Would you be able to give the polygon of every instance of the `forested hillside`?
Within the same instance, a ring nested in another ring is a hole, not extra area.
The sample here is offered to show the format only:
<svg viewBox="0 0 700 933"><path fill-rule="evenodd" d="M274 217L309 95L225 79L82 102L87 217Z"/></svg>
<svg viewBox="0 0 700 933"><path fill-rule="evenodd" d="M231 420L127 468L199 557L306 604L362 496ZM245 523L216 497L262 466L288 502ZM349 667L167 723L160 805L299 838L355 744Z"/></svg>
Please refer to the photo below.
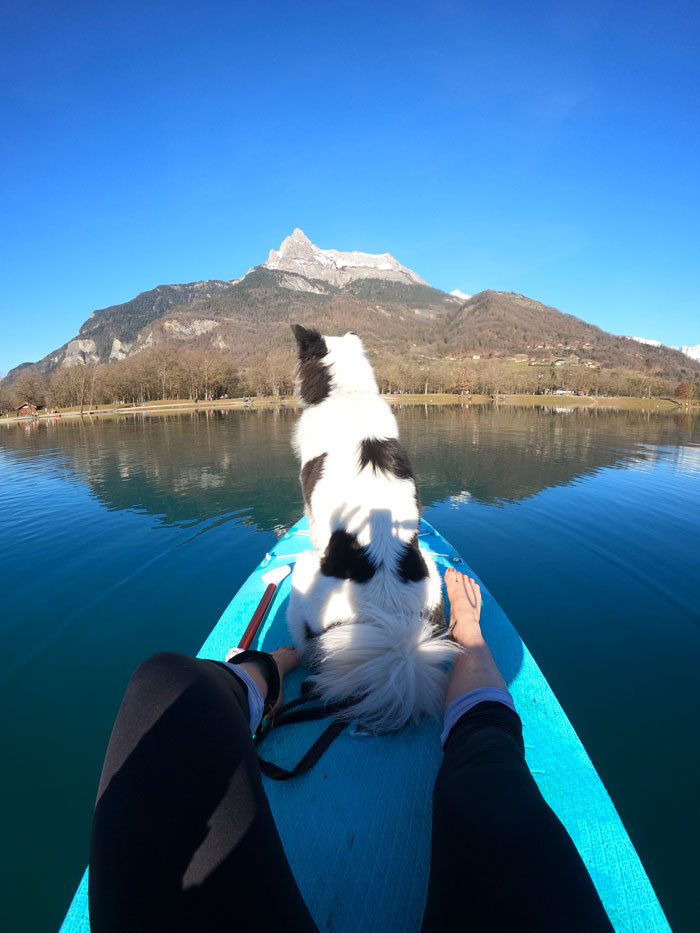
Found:
<svg viewBox="0 0 700 933"><path fill-rule="evenodd" d="M333 335L353 330L363 338L384 391L515 393L567 388L578 392L644 395L699 394L700 364L678 351L612 335L587 322L519 294L486 290L465 300L406 278L410 271L382 273L363 267L361 277L351 278L344 267L323 279L263 264L239 279L163 286L144 292L129 302L93 312L74 338L36 363L20 365L0 385L3 407L30 400L62 405L123 400L288 392L292 390L293 340L289 324L299 322ZM316 257L325 251L301 244ZM343 273L343 285L328 280Z"/></svg>

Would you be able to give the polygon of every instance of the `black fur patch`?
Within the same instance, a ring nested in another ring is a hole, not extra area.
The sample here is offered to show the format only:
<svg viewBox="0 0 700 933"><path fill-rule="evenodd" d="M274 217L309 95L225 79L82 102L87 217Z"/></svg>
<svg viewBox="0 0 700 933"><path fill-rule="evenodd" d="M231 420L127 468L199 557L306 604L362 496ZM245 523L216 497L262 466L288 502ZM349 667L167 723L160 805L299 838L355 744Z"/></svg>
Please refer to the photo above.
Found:
<svg viewBox="0 0 700 933"><path fill-rule="evenodd" d="M297 372L297 376L299 380L299 393L302 401L308 405L315 405L329 396L331 383L329 370L322 360L328 353L328 348L322 335L317 330L294 324L292 328L298 345L299 362Z"/></svg>
<svg viewBox="0 0 700 933"><path fill-rule="evenodd" d="M365 582L372 578L376 569L367 552L366 548L359 545L356 537L343 529L338 529L332 533L320 566L321 572L325 575L345 579L350 579L358 583Z"/></svg>
<svg viewBox="0 0 700 933"><path fill-rule="evenodd" d="M368 464L372 466L374 471L380 470L393 475L399 479L414 479L408 456L398 440L394 438L388 439L366 438L360 443L360 469L364 469Z"/></svg>
<svg viewBox="0 0 700 933"><path fill-rule="evenodd" d="M299 380L299 393L302 401L308 405L318 404L328 397L331 385L330 374L327 367L321 362L317 360L308 360L299 364L298 374Z"/></svg>
<svg viewBox="0 0 700 933"><path fill-rule="evenodd" d="M398 572L403 582L417 582L428 577L428 571L423 557L418 544L417 536L415 534L412 540L405 547L404 553L399 561L398 568Z"/></svg>
<svg viewBox="0 0 700 933"><path fill-rule="evenodd" d="M306 328L298 324L290 325L298 344L298 353L300 361L312 358L321 358L328 353L328 349L324 339L318 330L311 328Z"/></svg>
<svg viewBox="0 0 700 933"><path fill-rule="evenodd" d="M319 650L319 634L311 629L308 622L304 621L304 629L306 640L304 648L304 664L312 671L319 671L321 667L321 653Z"/></svg>
<svg viewBox="0 0 700 933"><path fill-rule="evenodd" d="M307 507L310 507L310 502L312 494L316 484L323 474L323 467L328 453L324 453L311 459L304 464L302 468L300 477L303 495Z"/></svg>
<svg viewBox="0 0 700 933"><path fill-rule="evenodd" d="M441 633L446 627L446 622L444 610L444 604L442 599L437 607L434 608L430 615L429 622L431 626L437 634Z"/></svg>

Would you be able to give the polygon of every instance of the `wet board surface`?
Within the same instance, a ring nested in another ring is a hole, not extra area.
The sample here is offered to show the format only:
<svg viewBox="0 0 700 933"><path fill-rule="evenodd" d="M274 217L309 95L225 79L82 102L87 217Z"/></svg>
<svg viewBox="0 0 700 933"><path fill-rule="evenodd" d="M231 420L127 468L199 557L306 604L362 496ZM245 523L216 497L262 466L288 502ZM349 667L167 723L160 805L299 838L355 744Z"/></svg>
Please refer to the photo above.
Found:
<svg viewBox="0 0 700 933"><path fill-rule="evenodd" d="M339 933L419 931L427 892L431 828L431 794L442 753L439 738L442 723L431 722L387 736L370 736L350 723L308 774L281 783L263 778L273 812L294 876L320 930ZM666 931L671 930L629 837L590 759L542 674L510 622L480 581L483 599L482 628L522 719L528 764L544 796L564 824L582 856L616 931ZM283 563L293 564L298 554L311 546L304 518L282 538L241 587L199 652L199 656L223 661L227 650L238 643L265 589L261 574ZM329 722L325 721L285 727L267 737L260 749L262 756L288 769L294 766ZM253 647L267 651L289 642L286 615L291 576L280 584ZM479 579L443 537L423 520L418 543L432 554L442 572L451 565ZM61 928L66 933L89 930L86 871ZM285 700L296 697L308 672L301 667L285 679ZM468 929L468 906L464 928Z"/></svg>

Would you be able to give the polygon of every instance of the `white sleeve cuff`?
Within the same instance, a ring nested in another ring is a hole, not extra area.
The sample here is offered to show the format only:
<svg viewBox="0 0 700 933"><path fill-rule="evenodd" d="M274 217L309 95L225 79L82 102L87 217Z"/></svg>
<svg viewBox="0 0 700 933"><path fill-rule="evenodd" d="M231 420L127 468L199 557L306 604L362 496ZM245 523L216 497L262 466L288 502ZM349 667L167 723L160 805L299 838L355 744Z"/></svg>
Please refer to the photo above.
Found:
<svg viewBox="0 0 700 933"><path fill-rule="evenodd" d="M486 701L498 701L516 712L512 697L508 690L498 687L482 687L467 692L456 698L450 703L445 712L444 721L444 727L440 737L442 745L444 746L451 730L460 718L467 712L479 703Z"/></svg>
<svg viewBox="0 0 700 933"><path fill-rule="evenodd" d="M249 723L251 734L255 734L259 726L263 716L264 706L264 701L259 689L249 674L238 665L229 663L228 659L243 651L240 649L231 649L227 654L227 659L226 664L230 669L246 685L247 689L249 712Z"/></svg>

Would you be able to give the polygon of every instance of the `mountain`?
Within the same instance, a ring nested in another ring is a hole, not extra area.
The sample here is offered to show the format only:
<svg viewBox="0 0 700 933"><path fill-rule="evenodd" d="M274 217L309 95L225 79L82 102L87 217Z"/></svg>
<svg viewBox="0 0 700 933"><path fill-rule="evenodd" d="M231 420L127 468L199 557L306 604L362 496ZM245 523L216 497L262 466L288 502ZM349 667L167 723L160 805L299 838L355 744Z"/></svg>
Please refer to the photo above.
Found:
<svg viewBox="0 0 700 933"><path fill-rule="evenodd" d="M333 249L327 250L321 249L313 244L300 229L296 228L282 243L279 250L271 249L264 267L270 270L281 270L300 274L309 279L318 279L341 287L355 280L377 278L386 281L396 281L410 284L427 285L424 281L412 271L403 266L388 252L380 255L363 253L358 251L342 252Z"/></svg>
<svg viewBox="0 0 700 933"><path fill-rule="evenodd" d="M432 287L388 253L345 252L317 247L297 228L264 263L249 270L242 278L159 286L123 304L94 311L74 338L36 363L24 363L7 374L6 386L25 368L47 374L60 367L119 361L150 347L211 347L225 351L238 367L268 350L292 346L289 323L301 322L331 334L352 329L361 334L374 358L426 361L499 357L537 364L568 364L592 368L623 367L679 382L700 375L700 363L669 347L644 345L631 338L617 336L523 295L489 290L470 296L457 290L451 295Z"/></svg>
<svg viewBox="0 0 700 933"><path fill-rule="evenodd" d="M142 337L149 325L162 318L175 308L182 310L192 307L196 303L210 299L239 280L233 282L207 281L178 285L166 285L141 293L129 302L94 311L81 327L77 336L34 364L24 363L9 372L6 378L10 381L17 372L30 366L43 373L48 372L62 365L67 366L118 361L149 344L149 336ZM195 324L193 334L198 330Z"/></svg>
<svg viewBox="0 0 700 933"><path fill-rule="evenodd" d="M684 345L680 347L672 346L671 349L676 350L680 349L681 352L692 359L700 362L700 344L693 346ZM635 336L630 338L631 339L643 344L659 347L666 346L657 340Z"/></svg>
<svg viewBox="0 0 700 933"><path fill-rule="evenodd" d="M700 367L695 366L677 350L662 345L641 347L634 339L611 334L578 318L519 294L487 290L473 296L461 306L450 322L450 349L454 355L465 355L474 350L481 355L526 355L530 361L540 362L557 361L601 366L605 368L621 367L660 374L672 379L688 378L688 372L700 372Z"/></svg>
<svg viewBox="0 0 700 933"><path fill-rule="evenodd" d="M388 253L380 255L319 249L298 228L275 250L271 250L267 262L249 270L243 278L160 286L137 296L132 301L93 312L74 338L35 363L25 363L7 373L8 384L22 370L29 367L45 375L58 367L118 361L152 346L168 344L178 347L203 344L234 353L238 363L270 347L292 342L288 324L299 320L340 332L357 327L372 345L402 348L407 338L417 345L429 345L436 337L430 333L445 314L459 306L459 300L427 285L416 273L405 267Z"/></svg>

